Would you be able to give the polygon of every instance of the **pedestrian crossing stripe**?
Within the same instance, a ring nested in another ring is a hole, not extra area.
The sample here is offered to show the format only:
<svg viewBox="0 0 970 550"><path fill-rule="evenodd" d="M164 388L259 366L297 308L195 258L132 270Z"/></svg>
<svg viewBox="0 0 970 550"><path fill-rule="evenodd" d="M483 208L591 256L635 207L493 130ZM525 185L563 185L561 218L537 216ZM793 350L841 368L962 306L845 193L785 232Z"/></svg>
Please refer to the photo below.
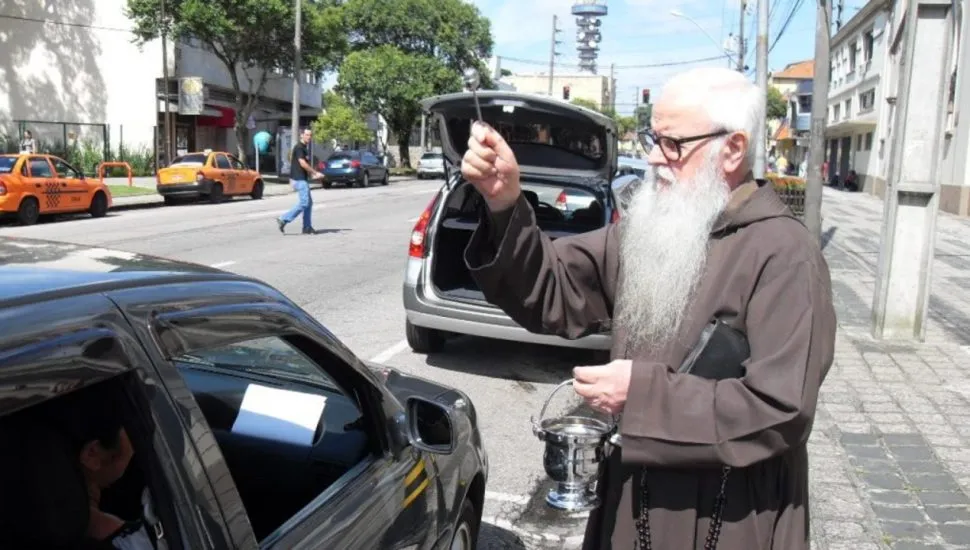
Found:
<svg viewBox="0 0 970 550"><path fill-rule="evenodd" d="M430 479L425 466L425 461L422 459L418 461L405 478L405 490L407 495L402 504L402 508L406 508L427 488L430 483Z"/></svg>

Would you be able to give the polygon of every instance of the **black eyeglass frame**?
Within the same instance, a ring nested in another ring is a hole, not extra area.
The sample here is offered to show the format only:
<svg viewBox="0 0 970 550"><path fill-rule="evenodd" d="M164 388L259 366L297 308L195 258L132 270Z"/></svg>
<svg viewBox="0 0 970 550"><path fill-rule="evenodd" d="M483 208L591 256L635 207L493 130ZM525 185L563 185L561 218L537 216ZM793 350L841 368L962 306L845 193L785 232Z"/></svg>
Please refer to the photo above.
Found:
<svg viewBox="0 0 970 550"><path fill-rule="evenodd" d="M638 139L641 145L648 154L655 145L660 146L661 151L668 162L679 162L683 155L682 144L699 141L705 139L724 136L732 133L730 130L722 129L704 134L679 138L672 137L658 134L651 128L647 128L637 132ZM661 143L665 139L674 145L676 154L676 158L672 158Z"/></svg>

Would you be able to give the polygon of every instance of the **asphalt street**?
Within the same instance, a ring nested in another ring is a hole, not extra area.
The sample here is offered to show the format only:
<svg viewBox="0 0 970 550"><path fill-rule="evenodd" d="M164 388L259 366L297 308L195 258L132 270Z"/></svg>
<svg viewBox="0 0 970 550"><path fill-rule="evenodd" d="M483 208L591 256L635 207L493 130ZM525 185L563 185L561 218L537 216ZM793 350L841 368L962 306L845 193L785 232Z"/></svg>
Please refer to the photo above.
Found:
<svg viewBox="0 0 970 550"><path fill-rule="evenodd" d="M480 548L574 547L582 520L561 518L541 503L548 486L542 464L544 445L533 436L530 421L558 383L570 377L571 367L592 362L596 357L571 350L462 337L451 341L443 352L431 355L413 354L404 340L405 317L401 292L409 235L415 222L442 182L406 180L382 188L313 190L315 235L301 235L299 219L281 236L274 218L294 204L296 195L267 197L258 202L245 198L218 205L194 204L114 212L99 220L84 216L50 221L29 227L0 224L0 234L88 244L200 263L261 279L282 291L325 325L362 358L379 361L407 372L460 388L469 394L478 409L491 466ZM569 388L553 396L551 411L577 404Z"/></svg>

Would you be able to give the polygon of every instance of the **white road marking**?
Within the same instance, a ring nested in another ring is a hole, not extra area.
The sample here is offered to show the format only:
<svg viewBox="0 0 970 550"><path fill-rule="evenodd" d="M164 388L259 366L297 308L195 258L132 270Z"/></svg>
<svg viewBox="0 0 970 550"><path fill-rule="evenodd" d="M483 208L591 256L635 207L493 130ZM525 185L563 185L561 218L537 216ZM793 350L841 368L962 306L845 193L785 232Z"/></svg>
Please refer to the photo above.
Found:
<svg viewBox="0 0 970 550"><path fill-rule="evenodd" d="M220 262L209 265L214 268L222 268L227 267L236 263L236 261L223 261L225 262Z"/></svg>
<svg viewBox="0 0 970 550"><path fill-rule="evenodd" d="M406 340L403 340L386 349L369 360L372 362L377 363L384 363L403 351L408 348L408 344Z"/></svg>
<svg viewBox="0 0 970 550"><path fill-rule="evenodd" d="M521 495L516 495L498 492L486 491L485 495L485 499L495 501L513 503L521 505L526 505L529 501L529 497Z"/></svg>

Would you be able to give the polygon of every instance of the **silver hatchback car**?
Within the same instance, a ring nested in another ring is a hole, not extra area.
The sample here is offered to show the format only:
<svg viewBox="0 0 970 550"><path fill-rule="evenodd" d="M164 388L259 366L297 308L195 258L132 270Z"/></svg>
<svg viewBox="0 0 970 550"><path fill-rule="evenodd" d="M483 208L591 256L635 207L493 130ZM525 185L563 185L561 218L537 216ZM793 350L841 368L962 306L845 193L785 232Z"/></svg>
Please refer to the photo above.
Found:
<svg viewBox="0 0 970 550"><path fill-rule="evenodd" d="M479 193L460 176L460 163L476 113L472 93L459 93L433 97L422 101L422 107L439 126L443 153L450 166L448 179L419 218L412 231L403 289L407 341L414 352L429 353L441 350L448 336L457 334L584 349L609 350L613 339L609 332L588 335L575 340L527 331L484 297L465 265L464 251L486 207ZM483 119L501 132L515 153L521 168L523 192L532 206L538 224L551 239L599 229L618 219L611 179L617 171L617 130L614 121L599 113L547 97L504 91L483 91L478 93ZM564 208L560 199L565 196L575 208Z"/></svg>

